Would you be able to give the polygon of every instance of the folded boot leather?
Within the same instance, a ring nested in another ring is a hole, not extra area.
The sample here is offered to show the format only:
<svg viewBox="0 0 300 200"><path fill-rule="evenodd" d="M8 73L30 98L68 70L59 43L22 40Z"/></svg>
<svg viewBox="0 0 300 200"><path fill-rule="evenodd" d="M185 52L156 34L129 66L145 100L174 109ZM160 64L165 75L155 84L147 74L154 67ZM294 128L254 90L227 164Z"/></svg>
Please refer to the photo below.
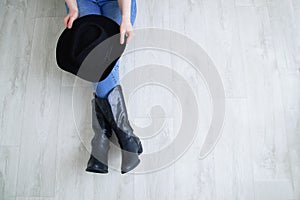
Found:
<svg viewBox="0 0 300 200"><path fill-rule="evenodd" d="M133 129L129 123L127 111L122 90L121 85L117 85L111 90L105 98L100 98L96 96L95 100L97 105L98 105L102 112L104 117L108 122L114 131L116 135L122 151L122 156L121 173L123 174L135 168L140 162L139 156L143 151L142 145L140 139L133 133Z"/></svg>
<svg viewBox="0 0 300 200"><path fill-rule="evenodd" d="M95 99L95 93L93 93L94 97L91 101L92 103L92 127L95 133L93 138L91 142L92 149L90 158L87 165L86 171L90 172L99 173L107 173L108 171L108 152L110 148L109 139L112 135L112 131L111 127L107 121L104 117L98 105L96 104Z"/></svg>

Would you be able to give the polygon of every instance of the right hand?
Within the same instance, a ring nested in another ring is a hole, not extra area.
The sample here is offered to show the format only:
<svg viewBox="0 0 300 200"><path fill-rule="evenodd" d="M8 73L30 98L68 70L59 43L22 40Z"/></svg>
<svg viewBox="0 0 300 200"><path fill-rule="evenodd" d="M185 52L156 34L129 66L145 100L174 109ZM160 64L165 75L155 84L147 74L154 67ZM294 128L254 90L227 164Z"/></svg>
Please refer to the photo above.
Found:
<svg viewBox="0 0 300 200"><path fill-rule="evenodd" d="M77 19L79 14L78 15L78 10L76 9L70 9L69 13L67 15L64 19L64 23L66 27L70 29L71 28L74 21L75 20Z"/></svg>

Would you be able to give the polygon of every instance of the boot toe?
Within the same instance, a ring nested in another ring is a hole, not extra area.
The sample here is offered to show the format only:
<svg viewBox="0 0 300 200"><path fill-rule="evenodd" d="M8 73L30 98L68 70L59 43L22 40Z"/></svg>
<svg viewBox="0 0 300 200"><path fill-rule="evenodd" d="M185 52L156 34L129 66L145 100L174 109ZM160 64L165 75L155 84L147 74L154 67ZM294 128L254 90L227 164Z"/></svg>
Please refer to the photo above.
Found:
<svg viewBox="0 0 300 200"><path fill-rule="evenodd" d="M86 168L87 173L88 172L99 173L108 173L108 170L105 166L101 166L97 164L89 166Z"/></svg>
<svg viewBox="0 0 300 200"><path fill-rule="evenodd" d="M131 163L126 165L127 166L122 166L121 173L124 174L132 170L138 166L140 162L140 159L137 159L135 163Z"/></svg>
<svg viewBox="0 0 300 200"><path fill-rule="evenodd" d="M101 173L108 173L108 166L102 163L92 156L91 157L87 165L86 171L88 172Z"/></svg>

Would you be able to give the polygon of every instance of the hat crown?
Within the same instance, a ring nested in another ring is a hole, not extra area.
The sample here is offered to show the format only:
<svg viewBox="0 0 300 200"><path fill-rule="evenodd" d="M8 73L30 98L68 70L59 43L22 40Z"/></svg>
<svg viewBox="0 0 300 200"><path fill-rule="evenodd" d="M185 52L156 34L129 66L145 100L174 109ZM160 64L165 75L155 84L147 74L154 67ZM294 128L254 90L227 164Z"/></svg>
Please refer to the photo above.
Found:
<svg viewBox="0 0 300 200"><path fill-rule="evenodd" d="M76 29L73 36L70 52L70 59L75 63L81 62L81 60L85 58L88 53L99 44L108 37L108 36L105 30L99 24L92 22L90 23L83 23L75 24L72 28Z"/></svg>
<svg viewBox="0 0 300 200"><path fill-rule="evenodd" d="M88 81L95 82L100 82L99 77L102 77L103 69L108 73L110 72L112 68L116 63L118 59L122 54L125 48L126 44L120 46L119 40L115 39L120 37L116 35L120 33L120 28L119 24L110 18L100 15L90 14L78 18L74 21L71 29L65 28L57 41L56 52L56 59L58 67L65 71L69 72ZM95 48L103 53L90 61L90 65L83 67L82 64ZM107 63L103 62L106 59L104 55L117 55L117 59ZM109 40L109 42L105 43L106 39L113 37L111 36L116 36ZM100 63L106 63L99 66L94 66ZM82 66L85 70L78 71ZM102 43L106 45L98 45Z"/></svg>

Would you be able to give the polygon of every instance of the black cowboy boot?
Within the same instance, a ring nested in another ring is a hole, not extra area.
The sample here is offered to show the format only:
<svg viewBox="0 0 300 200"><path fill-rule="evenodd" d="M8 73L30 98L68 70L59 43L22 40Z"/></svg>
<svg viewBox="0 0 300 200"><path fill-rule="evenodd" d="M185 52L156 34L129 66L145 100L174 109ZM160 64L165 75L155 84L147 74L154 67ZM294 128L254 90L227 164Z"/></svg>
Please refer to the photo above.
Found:
<svg viewBox="0 0 300 200"><path fill-rule="evenodd" d="M101 111L99 107L95 102L95 98L91 99L92 105L92 126L95 133L95 134L91 142L92 150L90 158L87 165L86 171L90 172L99 173L108 173L108 152L110 147L109 142L109 138L111 137L112 133L111 127L103 116ZM96 97L95 93L93 93L94 97Z"/></svg>
<svg viewBox="0 0 300 200"><path fill-rule="evenodd" d="M142 145L140 140L133 132L133 130L128 120L128 116L121 86L118 85L112 89L108 94L106 98L96 98L96 104L98 104L104 116L107 120L116 134L119 143L122 151L122 157L121 174L125 173L133 169L140 163L140 159L138 157L143 151Z"/></svg>

